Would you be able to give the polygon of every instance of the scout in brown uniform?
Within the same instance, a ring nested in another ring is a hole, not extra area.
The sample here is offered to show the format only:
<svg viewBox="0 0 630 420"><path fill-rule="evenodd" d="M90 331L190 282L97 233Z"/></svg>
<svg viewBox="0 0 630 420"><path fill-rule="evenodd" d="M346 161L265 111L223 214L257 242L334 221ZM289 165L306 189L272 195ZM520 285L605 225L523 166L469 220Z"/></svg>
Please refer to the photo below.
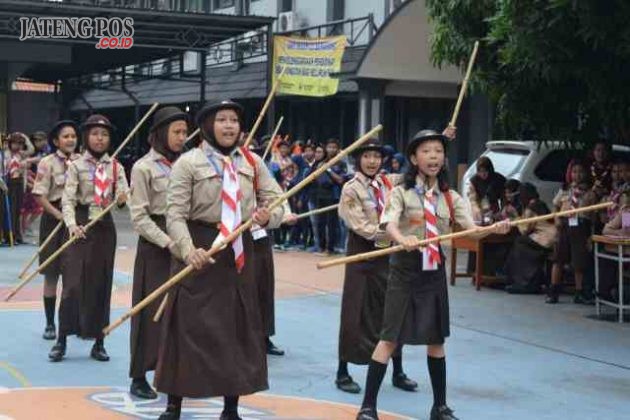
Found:
<svg viewBox="0 0 630 420"><path fill-rule="evenodd" d="M131 218L135 229L139 234L134 270L132 304L135 305L156 289L170 276L170 250L175 244L166 233L166 198L169 179L172 165L181 152L187 135L188 115L176 107L170 106L161 109L156 112L149 136L149 142L152 147L148 153L134 164L131 174L131 183L133 190L129 203ZM152 390L145 377L147 371L154 370L157 363L160 324L151 320L158 308L159 301L156 302L132 319L130 336L131 348L130 376L133 380L130 389L130 393L140 398L150 399L157 398L157 394Z"/></svg>
<svg viewBox="0 0 630 420"><path fill-rule="evenodd" d="M7 141L9 150L5 157L5 169L7 177L8 194L10 205L11 226L13 231L15 243L23 244L20 212L22 207L25 190L26 157L25 146L28 138L25 134L18 132L14 132L9 135ZM5 232L5 241L9 243L8 232Z"/></svg>
<svg viewBox="0 0 630 420"><path fill-rule="evenodd" d="M206 266L205 249L209 249L222 236L234 230L236 225L251 218L262 227L277 228L283 217L282 206L271 212L265 208L255 208L255 202L262 203L276 198L282 193L258 156L243 157L250 151L238 148L237 144L243 125L243 107L231 101L224 101L217 104L206 106L197 113L196 120L204 139L201 146L182 155L173 166L167 196L167 232L175 243L178 260L174 260L173 272L181 270L185 262L194 266L198 271L185 279L169 292L168 304L164 314L155 384L158 391L169 394L167 410L159 419L179 419L182 397L198 398L224 396L225 406L220 419L237 419L238 397L267 389L267 366L255 275L255 261L251 232L246 232L214 256L216 263ZM253 160L255 167L251 166L248 160Z"/></svg>
<svg viewBox="0 0 630 420"><path fill-rule="evenodd" d="M37 202L45 210L40 221L39 240L40 246L55 228L59 222L63 222L63 215L61 211L61 200L65 184L66 174L69 163L80 156L74 153L76 148L78 127L73 121L63 120L56 123L51 130L49 136L49 143L56 149L54 153L43 158L38 164L36 177L32 192ZM61 259L59 258L43 270L44 279L43 298L47 325L43 337L48 340L54 340L56 336L54 317L56 302L57 283L61 274ZM53 252L60 248L68 238L65 226L58 231L50 242L39 254L39 263L43 263Z"/></svg>
<svg viewBox="0 0 630 420"><path fill-rule="evenodd" d="M110 212L86 232L83 226L95 217L115 199L119 205L124 205L128 191L128 185L122 165L108 156L107 152L113 127L107 118L101 115L96 114L89 117L82 126L82 139L85 150L83 154L69 166L62 201L62 211L65 223L71 235L75 235L80 238L65 252L62 266L63 288L59 317L59 329L58 340L49 355L51 361L60 361L64 357L66 348L66 336L75 334L81 338L97 339L91 351L91 357L99 361L108 361L109 357L104 347L102 329L109 324L110 305L116 244L116 229Z"/></svg>
<svg viewBox="0 0 630 420"><path fill-rule="evenodd" d="M342 302L339 344L339 363L336 382L337 387L343 391L351 393L359 393L361 389L348 373L348 362L361 365L367 365L378 342L381 329L389 269L389 256L379 258L346 266ZM379 246L389 246L388 234L379 228L379 219L384 209L386 198L395 184L400 182L400 175L393 179L379 174L382 165L383 151L381 143L376 139L370 139L354 152L357 171L354 177L343 186L338 213L348 227L347 256L372 251ZM402 354L399 348L393 358L394 367L392 380L395 387L413 392L417 387L417 383L407 378L402 369Z"/></svg>
<svg viewBox="0 0 630 420"><path fill-rule="evenodd" d="M444 256L437 244L433 247L428 246L419 252L418 245L421 239L448 233L450 229L449 223L453 220L466 229L476 227L460 194L449 189L444 165L447 136L454 137L454 130L446 129L444 135L432 130L422 130L412 139L407 149L409 168L404 179L404 184L393 189L380 222L392 239L405 247L407 251L393 254L390 261L390 275L387 290L381 339L375 348L368 370L364 400L356 419L365 420L377 419L376 402L379 389L387 367L388 360L400 344L427 345L428 365L434 397L430 420L457 420L446 403L446 375L444 341L449 335L449 315ZM494 231L498 233L508 233L509 221L496 223Z"/></svg>

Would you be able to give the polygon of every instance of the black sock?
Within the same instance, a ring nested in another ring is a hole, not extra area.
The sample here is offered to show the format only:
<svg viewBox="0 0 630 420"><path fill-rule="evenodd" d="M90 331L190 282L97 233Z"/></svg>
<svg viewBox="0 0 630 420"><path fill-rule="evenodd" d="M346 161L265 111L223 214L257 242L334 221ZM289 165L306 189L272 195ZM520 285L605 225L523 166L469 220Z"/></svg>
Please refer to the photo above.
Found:
<svg viewBox="0 0 630 420"><path fill-rule="evenodd" d="M104 344L104 338L102 337L96 339L95 344L97 346L103 346Z"/></svg>
<svg viewBox="0 0 630 420"><path fill-rule="evenodd" d="M441 406L446 404L446 367L445 358L436 358L429 356L427 356L428 367L433 391L434 401L434 406Z"/></svg>
<svg viewBox="0 0 630 420"><path fill-rule="evenodd" d="M238 406L239 396L224 396L224 407L223 412L225 413L238 414Z"/></svg>
<svg viewBox="0 0 630 420"><path fill-rule="evenodd" d="M52 296L54 297L43 297L45 313L46 318L47 326L51 326L55 324L54 320L56 300L56 297Z"/></svg>
<svg viewBox="0 0 630 420"><path fill-rule="evenodd" d="M181 413L182 398L181 396L177 396L169 394L168 399L166 411L176 413Z"/></svg>
<svg viewBox="0 0 630 420"><path fill-rule="evenodd" d="M338 378L345 376L349 376L348 367L348 366L347 362L340 360L339 361L337 373L337 378Z"/></svg>
<svg viewBox="0 0 630 420"><path fill-rule="evenodd" d="M393 357L392 359L393 367L393 376L396 376L403 373L402 364L402 353L401 355Z"/></svg>
<svg viewBox="0 0 630 420"><path fill-rule="evenodd" d="M379 390L387 368L387 364L383 364L372 359L369 364L366 382L365 393L362 408L370 407L376 409L377 398Z"/></svg>
<svg viewBox="0 0 630 420"><path fill-rule="evenodd" d="M133 377L132 382L137 384L148 383L145 376L143 376L141 377L134 378Z"/></svg>
<svg viewBox="0 0 630 420"><path fill-rule="evenodd" d="M58 337L57 343L58 341L58 343L64 345L62 346L66 346L66 335L59 334Z"/></svg>

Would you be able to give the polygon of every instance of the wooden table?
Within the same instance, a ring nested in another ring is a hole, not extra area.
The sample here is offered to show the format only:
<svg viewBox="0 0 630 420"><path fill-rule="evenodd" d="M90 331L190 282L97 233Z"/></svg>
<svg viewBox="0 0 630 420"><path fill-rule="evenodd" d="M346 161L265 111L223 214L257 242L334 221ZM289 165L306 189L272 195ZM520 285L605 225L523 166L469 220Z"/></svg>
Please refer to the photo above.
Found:
<svg viewBox="0 0 630 420"><path fill-rule="evenodd" d="M487 244L505 244L507 245L512 243L518 231L513 230L510 234L504 235L492 234L481 239L469 237L464 237L453 239L451 245L451 263L450 284L455 285L457 277L472 277L472 283L476 285L476 290L480 290L483 280L496 281L498 277L483 274L483 270L484 252L483 247ZM457 272L457 249L461 249L475 252L476 256L476 264L474 273L464 272Z"/></svg>
<svg viewBox="0 0 630 420"><path fill-rule="evenodd" d="M630 262L630 238L623 238L601 235L593 235L592 238L595 250L594 254L595 264L596 314L600 315L602 304L608 306L613 307L618 309L618 322L623 323L623 310L630 310L630 304L624 305L623 300L624 295L623 291L624 281L624 263ZM618 302L614 302L599 298L599 279L600 281L599 262L600 258L618 262L618 290L619 298ZM604 252L601 251L601 247L604 247Z"/></svg>

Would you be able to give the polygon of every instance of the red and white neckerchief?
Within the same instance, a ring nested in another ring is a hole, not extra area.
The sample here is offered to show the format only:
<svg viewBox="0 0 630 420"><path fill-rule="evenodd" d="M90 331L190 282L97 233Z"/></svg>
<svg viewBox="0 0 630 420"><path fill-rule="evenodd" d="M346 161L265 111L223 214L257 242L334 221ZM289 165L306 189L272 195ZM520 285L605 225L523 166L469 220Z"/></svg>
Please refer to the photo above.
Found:
<svg viewBox="0 0 630 420"><path fill-rule="evenodd" d="M385 206L385 194L383 190L381 185L376 178L370 181L370 187L372 191L374 199L376 206L376 210L379 218L379 220Z"/></svg>
<svg viewBox="0 0 630 420"><path fill-rule="evenodd" d="M582 189L578 187L573 187L572 189L571 187L570 202L571 208L574 209L579 208L579 201L583 193Z"/></svg>
<svg viewBox="0 0 630 420"><path fill-rule="evenodd" d="M240 204L242 197L236 167L233 161L228 157L223 157L222 189L221 194L222 205L221 212L221 221L219 226L221 239L225 238L231 233L238 228L242 221L241 207ZM237 272L241 272L245 263L245 257L242 240L242 235L240 235L232 242L232 246L235 256L235 263Z"/></svg>
<svg viewBox="0 0 630 420"><path fill-rule="evenodd" d="M437 225L436 207L437 201L433 189L428 189L423 195L423 202L425 221L425 239L431 239L439 236ZM422 252L423 264L423 271L436 271L441 260L438 244L436 242L432 242L425 247Z"/></svg>
<svg viewBox="0 0 630 420"><path fill-rule="evenodd" d="M96 161L93 157L88 158L88 160L94 167L93 184L94 182L94 203L96 206L105 207L109 204L109 195L112 182L107 173L107 162Z"/></svg>
<svg viewBox="0 0 630 420"><path fill-rule="evenodd" d="M17 154L11 154L11 157L9 161L8 170L9 177L12 179L21 177L20 176L20 171L22 166L20 158L20 155L16 153Z"/></svg>

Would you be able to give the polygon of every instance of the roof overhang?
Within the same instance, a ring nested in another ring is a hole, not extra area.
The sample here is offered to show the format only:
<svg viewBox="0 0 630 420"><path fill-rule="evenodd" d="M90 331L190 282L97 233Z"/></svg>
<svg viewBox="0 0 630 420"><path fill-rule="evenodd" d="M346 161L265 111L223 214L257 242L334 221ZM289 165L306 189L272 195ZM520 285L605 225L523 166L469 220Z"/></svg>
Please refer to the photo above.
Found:
<svg viewBox="0 0 630 420"><path fill-rule="evenodd" d="M7 46L20 49L21 59L14 59L11 54L2 54L0 61L11 62L27 62L31 64L21 76L40 81L53 81L70 77L97 72L126 65L138 64L160 58L168 57L187 51L202 51L207 49L210 45L250 31L257 30L273 22L275 18L269 17L229 15L165 11L135 8L111 7L55 2L20 0L0 0L0 42L5 52ZM105 17L132 18L134 24L133 47L127 50L95 49L98 39L31 39L20 41L20 17L67 17L88 18ZM57 46L65 59L60 62L40 62L38 53L28 54L28 49L39 50Z"/></svg>
<svg viewBox="0 0 630 420"><path fill-rule="evenodd" d="M461 82L462 73L458 68L451 66L440 68L435 67L431 60L430 40L433 29L429 19L424 0L409 0L404 3L384 22L370 44L356 70L355 77L359 79L378 79L390 81L407 82L436 83L443 85L456 85Z"/></svg>

